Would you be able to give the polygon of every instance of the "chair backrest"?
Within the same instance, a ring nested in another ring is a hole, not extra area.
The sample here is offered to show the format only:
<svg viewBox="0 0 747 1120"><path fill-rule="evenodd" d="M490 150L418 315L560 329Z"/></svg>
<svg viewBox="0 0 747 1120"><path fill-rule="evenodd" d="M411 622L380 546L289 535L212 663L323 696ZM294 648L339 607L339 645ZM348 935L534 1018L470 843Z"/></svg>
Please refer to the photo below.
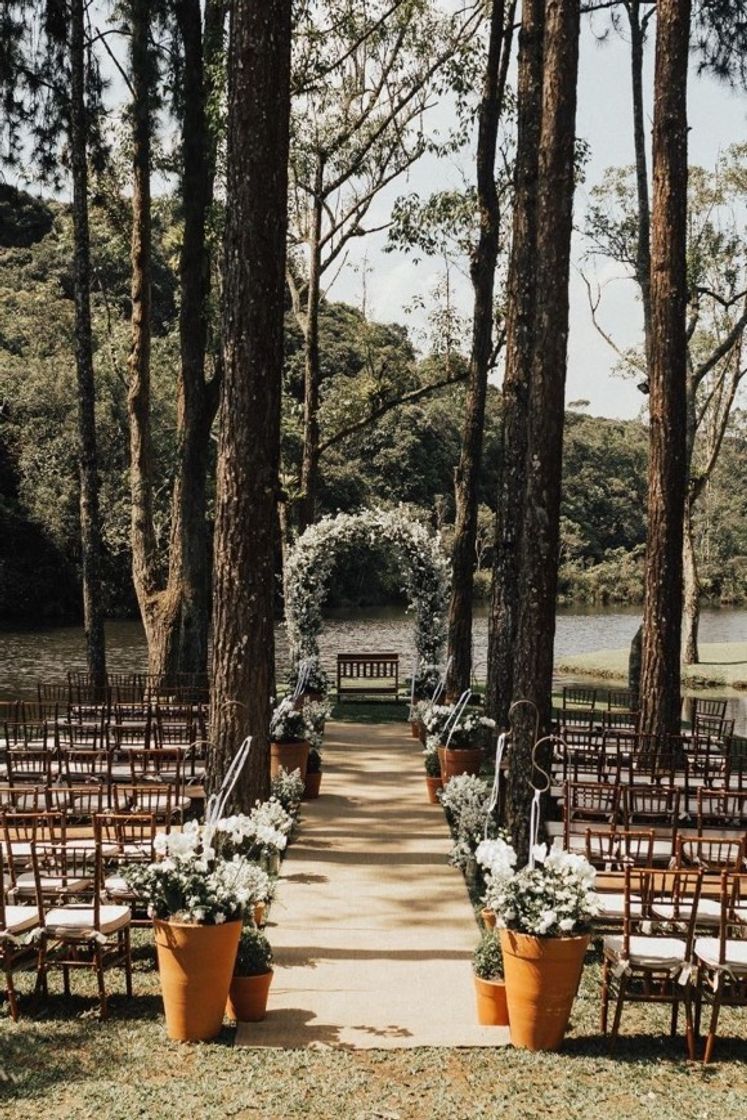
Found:
<svg viewBox="0 0 747 1120"><path fill-rule="evenodd" d="M111 752L105 749L63 749L60 754L61 772L66 782L71 785L84 782L96 782L108 786L112 779L112 757Z"/></svg>
<svg viewBox="0 0 747 1120"><path fill-rule="evenodd" d="M703 868L673 869L661 870L649 868L633 868L629 866L625 870L625 880L623 918L623 939L622 958L627 959L630 954L630 938L638 927L645 929L660 923L655 910L663 905L671 909L672 919L678 926L678 937L685 937L685 961L691 961L698 906L702 887ZM639 898L641 903L639 908L634 904Z"/></svg>
<svg viewBox="0 0 747 1120"><path fill-rule="evenodd" d="M66 842L66 818L64 812L44 811L36 812L3 813L1 822L3 842L11 881L15 886L16 867L28 865L30 846L38 842L45 842L64 846Z"/></svg>
<svg viewBox="0 0 747 1120"><path fill-rule="evenodd" d="M564 686L562 696L562 705L564 711L570 708L580 708L592 711L595 709L597 694L596 688L590 688L571 686Z"/></svg>
<svg viewBox="0 0 747 1120"><path fill-rule="evenodd" d="M51 770L54 753L47 749L35 750L27 750L23 748L17 748L6 752L5 758L8 782L12 786L18 786L31 783L38 785L46 786L51 783Z"/></svg>
<svg viewBox="0 0 747 1120"><path fill-rule="evenodd" d="M167 832L176 812L177 804L174 786L168 783L146 782L148 783L115 783L112 788L115 813L128 814L150 815L165 823Z"/></svg>
<svg viewBox="0 0 747 1120"><path fill-rule="evenodd" d="M117 851L116 858L123 862L152 862L155 858L154 842L156 834L156 816L151 813L129 812L131 813L98 813L94 819L95 835L98 843L107 847L116 845Z"/></svg>
<svg viewBox="0 0 747 1120"><path fill-rule="evenodd" d="M609 871L622 870L626 867L652 867L653 859L655 834L653 830L628 830L612 827L608 829L586 829L586 858L592 865Z"/></svg>
<svg viewBox="0 0 747 1120"><path fill-rule="evenodd" d="M747 738L740 736L732 735L724 737L724 749L726 757L726 784L730 790L740 791L747 788Z"/></svg>
<svg viewBox="0 0 747 1120"><path fill-rule="evenodd" d="M700 787L697 796L697 822L698 832L702 833L705 828L716 829L741 833L747 832L747 790L735 791L730 788L721 790Z"/></svg>
<svg viewBox="0 0 747 1120"><path fill-rule="evenodd" d="M733 871L738 872L744 869L745 849L745 838L726 839L722 838L679 836L677 841L676 862L677 867L701 867L707 872Z"/></svg>
<svg viewBox="0 0 747 1120"><path fill-rule="evenodd" d="M100 930L101 889L103 882L103 866L101 848L98 844L84 846L69 842L65 844L34 842L31 849L37 904L42 908L52 902L58 906L70 902L90 904L93 910L93 929Z"/></svg>
<svg viewBox="0 0 747 1120"><path fill-rule="evenodd" d="M176 797L180 795L183 783L184 752L176 746L171 748L152 748L141 751L132 749L129 753L132 781L134 785L149 783L169 784L174 787Z"/></svg>
<svg viewBox="0 0 747 1120"><path fill-rule="evenodd" d="M721 872L720 895L721 906L718 937L719 945L719 965L725 965L727 957L727 944L730 939L743 940L745 932L745 921L747 917L747 873L731 873L725 870Z"/></svg>
<svg viewBox="0 0 747 1120"><path fill-rule="evenodd" d="M6 883L5 870L6 870L2 843L0 846L0 935L7 929L6 894L5 881ZM40 927L42 925L43 917L43 911L37 902L37 915ZM14 881L14 873L11 867L10 874L12 884ZM3 948L3 940L0 936L0 952Z"/></svg>
<svg viewBox="0 0 747 1120"><path fill-rule="evenodd" d="M602 724L603 728L626 728L633 732L637 732L639 727L640 717L640 712L633 710L614 708L602 712Z"/></svg>
<svg viewBox="0 0 747 1120"><path fill-rule="evenodd" d="M605 783L567 782L565 788L564 811L567 820L581 819L605 821L611 824L618 820L620 807L621 793L620 787Z"/></svg>
<svg viewBox="0 0 747 1120"><path fill-rule="evenodd" d="M32 812L43 811L46 806L46 785L27 785L13 786L9 784L0 785L0 810L16 812L23 812L28 811Z"/></svg>
<svg viewBox="0 0 747 1120"><path fill-rule="evenodd" d="M632 690L618 689L608 689L606 692L606 705L609 713L616 709L622 709L625 713L636 712L638 707L636 694Z"/></svg>
<svg viewBox="0 0 747 1120"><path fill-rule="evenodd" d="M46 792L47 802L50 809L65 812L69 819L75 819L80 822L90 820L95 814L103 811L108 807L109 797L109 783L94 781L83 782L49 786Z"/></svg>
<svg viewBox="0 0 747 1120"><path fill-rule="evenodd" d="M134 748L144 750L149 749L152 739L152 730L151 721L149 717L143 719L135 719L131 718L125 721L111 723L109 727L109 740L112 751L119 752Z"/></svg>
<svg viewBox="0 0 747 1120"><path fill-rule="evenodd" d="M627 828L642 824L655 825L664 825L674 828L678 826L680 815L680 790L670 786L662 787L637 785L626 787L624 793L624 813Z"/></svg>

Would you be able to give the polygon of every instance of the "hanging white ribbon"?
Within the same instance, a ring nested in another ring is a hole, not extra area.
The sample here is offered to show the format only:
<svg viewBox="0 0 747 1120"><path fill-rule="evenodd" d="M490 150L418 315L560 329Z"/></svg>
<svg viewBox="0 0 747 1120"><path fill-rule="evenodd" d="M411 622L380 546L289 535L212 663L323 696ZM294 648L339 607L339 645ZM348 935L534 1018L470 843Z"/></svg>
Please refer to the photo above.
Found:
<svg viewBox="0 0 747 1120"><path fill-rule="evenodd" d="M444 727L444 732L449 728L449 733L444 747L448 748L453 734L459 722L459 720L471 697L471 689L466 689L462 694L456 704Z"/></svg>
<svg viewBox="0 0 747 1120"><path fill-rule="evenodd" d="M539 836L540 816L540 806L542 791L535 788L532 800L530 815L529 838L529 857L528 864L530 869L534 869L535 865L535 847L538 843Z"/></svg>
<svg viewBox="0 0 747 1120"><path fill-rule="evenodd" d="M501 771L502 760L505 748L509 739L509 732L504 731L499 734L497 741L495 759L495 773L490 797L487 810L484 831L484 838L488 839L489 828L492 815L498 803L500 787Z"/></svg>
<svg viewBox="0 0 747 1120"><path fill-rule="evenodd" d="M205 825L209 828L213 827L222 816L226 805L249 755L252 743L252 736L247 736L234 756L224 778L221 786L217 793L211 795L207 802L205 817Z"/></svg>
<svg viewBox="0 0 747 1120"><path fill-rule="evenodd" d="M304 692L310 676L311 668L310 660L306 659L300 662L298 666L296 685L291 697L295 702Z"/></svg>
<svg viewBox="0 0 747 1120"><path fill-rule="evenodd" d="M434 691L431 702L435 705L443 694L448 673L452 663L452 657L448 657L444 671Z"/></svg>
<svg viewBox="0 0 747 1120"><path fill-rule="evenodd" d="M410 702L410 720L414 719L415 696L416 678L419 665L419 657L416 653L412 674Z"/></svg>

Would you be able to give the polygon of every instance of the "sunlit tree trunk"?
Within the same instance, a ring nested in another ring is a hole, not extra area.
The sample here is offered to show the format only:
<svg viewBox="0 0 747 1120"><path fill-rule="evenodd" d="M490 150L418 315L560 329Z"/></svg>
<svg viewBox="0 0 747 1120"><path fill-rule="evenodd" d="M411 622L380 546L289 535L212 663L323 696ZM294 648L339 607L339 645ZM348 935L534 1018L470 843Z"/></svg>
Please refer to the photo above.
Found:
<svg viewBox="0 0 747 1120"><path fill-rule="evenodd" d="M269 792L269 741L270 697L274 682L273 612L275 583L286 242L290 96L291 0L236 0L232 6L228 65L229 99L223 310L224 375L220 409L214 559L213 646L213 683L207 788L218 788L239 745L251 734L254 748L234 794L234 805L245 810Z"/></svg>
<svg viewBox="0 0 747 1120"><path fill-rule="evenodd" d="M78 451L80 494L80 524L84 623L88 671L96 688L103 689L106 678L105 638L101 575L102 538L101 529L95 411L95 391L90 299L91 281L90 245L88 206L88 126L85 93L85 40L83 0L73 0L70 10L70 58L71 80L70 120L71 124L70 142L73 188L75 336L79 446Z"/></svg>
<svg viewBox="0 0 747 1120"><path fill-rule="evenodd" d="M456 520L452 554L452 586L448 622L448 649L450 669L447 681L447 694L457 697L470 686L472 651L472 607L478 510L478 488L482 452L487 384L493 346L494 285L500 235L500 213L495 181L495 163L498 129L502 113L508 62L510 54L515 3L509 5L507 21L505 0L494 0L491 11L488 53L478 124L477 181L480 233L471 262L471 277L474 293L472 342L460 457L455 480Z"/></svg>
<svg viewBox="0 0 747 1120"><path fill-rule="evenodd" d="M527 416L532 356L537 273L536 240L538 189L538 158L542 109L542 72L544 0L524 0L519 38L519 63L517 97L517 146L515 172L512 245L509 265L505 372L503 384L502 437L489 634L486 709L502 728L507 726L513 687L514 644L516 634L518 595L518 563L526 476Z"/></svg>
<svg viewBox="0 0 747 1120"><path fill-rule="evenodd" d="M687 358L686 325L687 279L686 275L687 159L687 84L690 17L690 0L660 0L657 11L653 147L653 192L651 249L650 448L642 678L641 692L642 730L648 733L679 733L680 727L682 577L683 523L686 487L686 380Z"/></svg>
<svg viewBox="0 0 747 1120"><path fill-rule="evenodd" d="M539 714L540 735L549 733L551 717L552 677L559 553L559 534L569 302L568 294L575 170L575 143L579 26L578 0L547 0L544 33L542 117L539 154L539 199L537 211L536 268L536 296L532 366L530 383L525 508L519 560L519 612L515 646L514 698L530 700ZM515 712L507 794L508 823L521 862L527 855L535 717L525 705Z"/></svg>

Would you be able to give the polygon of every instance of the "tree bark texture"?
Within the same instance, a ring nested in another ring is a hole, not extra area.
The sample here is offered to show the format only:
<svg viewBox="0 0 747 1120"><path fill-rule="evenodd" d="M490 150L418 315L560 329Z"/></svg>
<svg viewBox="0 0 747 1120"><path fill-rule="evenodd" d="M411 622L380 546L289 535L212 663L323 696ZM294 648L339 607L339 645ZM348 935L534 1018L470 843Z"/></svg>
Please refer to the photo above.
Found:
<svg viewBox="0 0 747 1120"><path fill-rule="evenodd" d="M320 157L315 171L309 247L309 270L305 313L303 317L304 357L304 402L303 443L298 528L299 534L315 521L319 478L320 446L319 413L320 381L319 324L319 309L321 294L321 248L323 205L323 178L324 166Z"/></svg>
<svg viewBox="0 0 747 1120"><path fill-rule="evenodd" d="M218 401L218 380L206 381L207 309L209 294L209 258L206 242L206 220L213 193L214 152L206 117L205 50L199 0L180 0L175 10L183 51L182 183L181 188L184 227L180 261L180 370L177 389L177 464L173 483L168 565L160 564L153 521L149 391L150 373L150 64L146 34L148 14L137 2L133 7L132 61L134 98L133 281L133 345L131 357L131 432L133 488L133 574L148 643L150 672L173 682L184 675L206 682L208 653L210 560L206 489L209 466L209 436ZM213 51L220 47L221 5L208 4L206 11L206 37L211 33Z"/></svg>
<svg viewBox="0 0 747 1120"><path fill-rule="evenodd" d="M638 232L636 262L636 277L641 293L644 321L644 336L647 370L650 365L651 309L650 280L650 209L647 148L643 84L643 70L645 31L641 0L630 0L627 6L631 36L631 77L633 112L635 163L638 216Z"/></svg>
<svg viewBox="0 0 747 1120"><path fill-rule="evenodd" d="M234 793L234 804L246 810L269 790L269 741L270 697L274 679L273 601L275 588L274 565L277 513L287 214L290 96L291 1L283 0L236 0L232 7L228 65L229 91L223 335L224 369L220 411L214 559L213 628L213 678L208 787L216 791L242 739L251 734L254 747Z"/></svg>
<svg viewBox="0 0 747 1120"><path fill-rule="evenodd" d="M79 444L78 449L83 608L88 671L96 688L104 689L106 680L104 614L101 583L102 536L101 531L95 411L95 389L90 302L91 280L90 245L88 206L88 125L85 92L85 37L83 0L73 0L70 10L70 66L71 70L70 105L70 141L73 187L75 337Z"/></svg>
<svg viewBox="0 0 747 1120"><path fill-rule="evenodd" d="M471 261L471 278L474 295L472 341L459 464L455 476L456 521L452 553L452 585L448 621L448 650L450 667L446 685L448 695L458 697L471 683L472 655L472 609L478 505L478 487L482 452L487 384L492 351L494 306L494 284L500 237L500 213L495 181L495 163L498 131L503 106L508 62L510 54L515 3L510 5L507 21L505 0L494 0L491 10L488 50L482 97L479 111L476 167L480 233Z"/></svg>
<svg viewBox="0 0 747 1120"><path fill-rule="evenodd" d="M535 263L538 192L538 160L542 106L543 31L545 0L524 0L519 38L519 64L517 88L517 147L515 169L512 244L509 264L505 370L503 385L502 438L490 614L486 708L500 727L508 727L508 715L513 689L513 664L517 617L519 551L524 499L528 401L532 357L537 268Z"/></svg>
<svg viewBox="0 0 747 1120"><path fill-rule="evenodd" d="M690 12L690 0L662 0L658 3L654 90L653 189L651 256L650 448L642 680L641 688L642 730L651 734L680 733L682 574L683 525L686 485L686 380L687 358L686 328L687 136L687 88Z"/></svg>
<svg viewBox="0 0 747 1120"><path fill-rule="evenodd" d="M532 367L530 381L524 527L521 535L519 573L519 614L515 646L514 697L531 701L539 714L540 735L550 731L553 657L559 551L559 534L569 302L568 295L575 170L575 135L579 34L579 6L577 0L548 0L545 10L542 117L539 156L539 202L537 211L536 286ZM508 822L521 863L527 856L535 717L523 704L514 714L507 797Z"/></svg>

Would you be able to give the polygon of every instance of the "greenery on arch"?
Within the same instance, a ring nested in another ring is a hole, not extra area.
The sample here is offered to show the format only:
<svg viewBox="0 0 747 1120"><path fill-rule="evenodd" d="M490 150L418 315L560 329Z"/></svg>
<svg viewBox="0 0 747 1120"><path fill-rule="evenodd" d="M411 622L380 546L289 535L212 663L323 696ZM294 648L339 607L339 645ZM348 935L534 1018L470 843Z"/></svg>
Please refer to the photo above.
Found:
<svg viewBox="0 0 747 1120"><path fill-rule="evenodd" d="M418 521L402 506L391 509L372 509L326 517L309 527L299 538L288 557L285 583L286 625L292 661L318 656L318 636L322 626L322 607L335 563L349 549L369 548L376 550L385 549L392 555L402 575L402 588L415 618L415 645L421 664L437 664L444 648L446 629L445 609L449 592L449 565L437 537Z"/></svg>

